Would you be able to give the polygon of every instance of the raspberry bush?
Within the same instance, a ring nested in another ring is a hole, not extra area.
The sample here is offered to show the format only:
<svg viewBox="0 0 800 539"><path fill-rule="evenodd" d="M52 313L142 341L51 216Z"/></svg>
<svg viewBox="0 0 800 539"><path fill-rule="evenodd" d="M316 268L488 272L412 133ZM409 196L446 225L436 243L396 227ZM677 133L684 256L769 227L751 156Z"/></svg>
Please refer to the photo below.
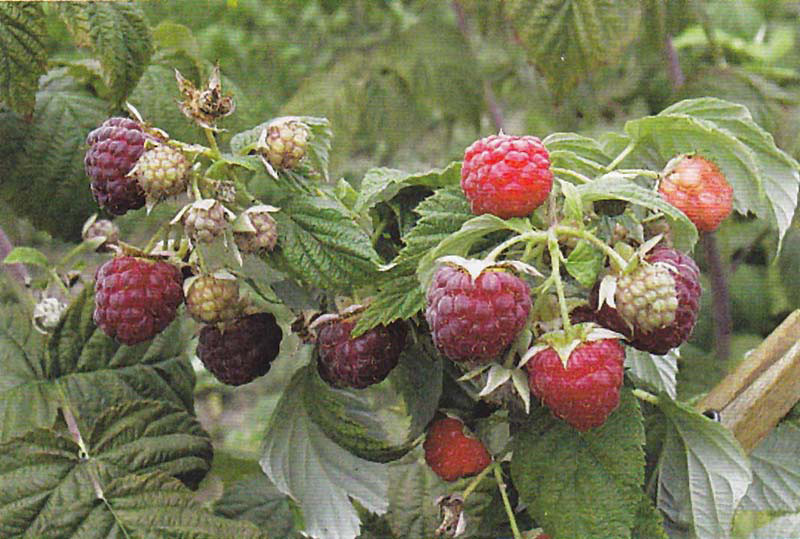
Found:
<svg viewBox="0 0 800 539"><path fill-rule="evenodd" d="M743 84L761 88L788 109L798 69L773 57L755 72L751 64L784 50L777 41L790 22L778 16L749 44L719 28L720 2L686 13L650 2L563 2L341 3L311 2L303 9L240 0L220 9L249 14L260 48L209 64L189 27L167 20L150 30L145 14L164 19L163 5L0 3L0 43L11 59L0 72L0 155L10 159L1 202L59 238L81 243L63 245L31 235L37 247L12 247L0 227L0 248L9 277L0 289L0 527L1 536L83 536L88 528L119 536L381 538L473 537L538 538L797 537L800 533L797 400L791 381L769 377L792 362L792 346L748 379L716 383L739 362L764 361L779 336L747 355L771 330L754 312L785 313L796 307L797 205L800 175L787 122L769 124L768 106L747 108L735 99ZM83 60L45 50L47 28L60 28L87 49ZM698 90L680 66L700 66L704 77L740 83L729 93ZM334 39L282 48L300 35L322 36L336 26L361 33L358 47ZM724 407L703 406L707 393L737 382L739 390ZM229 79L245 70L268 64L274 71L255 85ZM217 45L238 35L221 15ZM731 336L731 326L745 322L750 333ZM758 289L756 300L741 301L747 289ZM753 444L745 431L764 433Z"/></svg>

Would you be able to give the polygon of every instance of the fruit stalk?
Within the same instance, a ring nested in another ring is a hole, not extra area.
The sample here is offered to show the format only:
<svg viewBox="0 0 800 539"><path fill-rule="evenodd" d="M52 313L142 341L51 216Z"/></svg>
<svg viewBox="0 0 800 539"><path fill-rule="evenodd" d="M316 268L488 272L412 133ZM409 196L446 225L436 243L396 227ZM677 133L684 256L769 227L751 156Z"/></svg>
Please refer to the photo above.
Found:
<svg viewBox="0 0 800 539"><path fill-rule="evenodd" d="M727 272L721 257L716 243L716 239L713 233L701 233L700 240L706 256L711 284L714 334L714 345L718 360L723 361L727 360L730 354L730 343L732 331L732 323L730 301L727 279Z"/></svg>
<svg viewBox="0 0 800 539"><path fill-rule="evenodd" d="M501 473L500 468L498 463L493 463L491 467L493 471L503 503L507 515L514 539L522 539L522 536L518 527L508 496L506 486Z"/></svg>
<svg viewBox="0 0 800 539"><path fill-rule="evenodd" d="M27 270L23 264L2 264L2 266L7 272L11 278L7 280L12 290L22 304L26 306L28 310L32 312L35 305L35 301L25 287L26 282L30 280L30 276ZM1 226L0 229L0 263L5 259L9 252L13 249L13 245Z"/></svg>
<svg viewBox="0 0 800 539"><path fill-rule="evenodd" d="M553 231L548 238L548 246L550 255L552 270L551 278L554 282L558 299L564 330L567 331L571 328L571 324L569 316L569 312L566 301L563 283L560 274L560 260L562 255L560 251L555 233Z"/></svg>

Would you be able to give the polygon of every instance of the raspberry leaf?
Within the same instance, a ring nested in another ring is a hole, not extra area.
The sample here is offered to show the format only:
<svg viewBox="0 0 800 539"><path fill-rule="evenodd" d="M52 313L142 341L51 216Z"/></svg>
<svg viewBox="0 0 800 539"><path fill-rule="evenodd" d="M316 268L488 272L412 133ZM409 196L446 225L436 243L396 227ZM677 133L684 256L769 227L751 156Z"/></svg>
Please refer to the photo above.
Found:
<svg viewBox="0 0 800 539"><path fill-rule="evenodd" d="M611 172L600 177L590 183L584 184L577 187L583 201L588 202L613 199L624 200L663 213L671 226L675 247L685 251L691 250L696 242L698 237L697 231L693 223L679 210L665 201L656 193L642 187L635 183L626 175L616 172Z"/></svg>
<svg viewBox="0 0 800 539"><path fill-rule="evenodd" d="M753 477L753 481L739 507L741 511L800 511L800 471L796 451L800 444L800 429L795 422L783 422L765 438L750 455Z"/></svg>
<svg viewBox="0 0 800 539"><path fill-rule="evenodd" d="M226 487L222 497L215 502L214 507L215 513L226 518L251 521L267 532L270 537L298 539L302 536L295 526L294 505L290 498L279 491L265 475L260 474L255 477L238 481Z"/></svg>
<svg viewBox="0 0 800 539"><path fill-rule="evenodd" d="M353 331L354 336L360 335L365 331L379 324L389 325L393 320L410 318L425 306L425 293L417 278L417 268L421 259L443 240L456 231L473 216L470 211L469 206L459 186L454 186L441 189L420 203L415 210L420 217L415 227L403 238L405 245L388 269L381 273L377 284L378 292L359 320Z"/></svg>
<svg viewBox="0 0 800 539"><path fill-rule="evenodd" d="M750 465L744 452L729 430L684 404L661 397L657 405L666 416L669 423L664 444L660 468L657 499L658 507L672 520L679 524L690 526L698 539L730 537L733 517L737 506L744 496L752 480Z"/></svg>
<svg viewBox="0 0 800 539"><path fill-rule="evenodd" d="M454 162L444 168L418 173L410 173L395 169L385 168L374 168L367 171L361 183L358 194L358 198L354 207L354 211L360 214L371 209L381 202L389 201L403 188L411 186L419 186L428 187L432 189L459 184L461 164L460 162Z"/></svg>
<svg viewBox="0 0 800 539"><path fill-rule="evenodd" d="M152 341L131 347L119 345L94 325L92 318L94 307L92 287L88 286L70 305L43 350L38 338L17 319L21 316L16 314L0 328L0 342L6 341L11 347L2 346L0 371L0 415L9 419L0 422L0 441L6 440L28 429L52 425L57 410L64 398L71 403L79 420L89 424L111 404L134 399L158 399L188 410L192 410L194 375L184 355L187 337L179 323L174 323Z"/></svg>
<svg viewBox="0 0 800 539"><path fill-rule="evenodd" d="M667 394L670 398L675 399L676 395L678 364L678 352L676 348L661 356L638 350L632 347L626 347L626 353L625 366L628 374L632 376L636 382L651 391Z"/></svg>
<svg viewBox="0 0 800 539"><path fill-rule="evenodd" d="M334 441L359 457L380 462L395 460L407 452L412 446L415 439L421 435L436 411L442 387L442 365L420 345L408 346L402 354L397 365L384 381L364 389L333 389L314 372L308 376L305 397L306 408L312 420Z"/></svg>
<svg viewBox="0 0 800 539"><path fill-rule="evenodd" d="M605 174L607 165L612 161L597 141L584 136L572 133L552 133L542 140L549 153L552 168L562 170L555 170L554 175L563 181L575 182L575 177L563 171L574 171L586 177L593 178Z"/></svg>
<svg viewBox="0 0 800 539"><path fill-rule="evenodd" d="M629 390L623 388L619 407L602 427L581 433L562 422L553 419L543 410L535 416L515 435L511 465L512 479L534 520L554 535L583 539L602 537L628 537L635 523L635 514L641 498L641 488L644 478L644 435L643 420L638 403Z"/></svg>
<svg viewBox="0 0 800 539"><path fill-rule="evenodd" d="M153 51L152 36L141 7L133 4L113 3L63 3L58 5L61 16L77 43L84 46L89 46L94 54L99 59L103 69L105 82L112 91L112 100L116 103L121 103L132 91L148 64Z"/></svg>
<svg viewBox="0 0 800 539"><path fill-rule="evenodd" d="M570 275L578 281L583 287L591 288L597 279L604 266L605 256L601 251L593 246L585 240L581 240L569 255L565 263L565 266Z"/></svg>
<svg viewBox="0 0 800 539"><path fill-rule="evenodd" d="M547 78L555 95L568 91L593 71L619 58L627 45L636 37L640 22L640 2L632 0L622 0L614 2L577 2L565 0L510 0L504 4L507 15L530 59Z"/></svg>
<svg viewBox="0 0 800 539"><path fill-rule="evenodd" d="M97 206L88 188L83 160L86 134L105 120L108 104L93 96L75 80L58 70L46 75L38 93L33 125L25 141L18 167L4 178L0 190L0 196L12 207L31 218L35 226L43 228L57 237L78 239L85 217L96 211Z"/></svg>
<svg viewBox="0 0 800 539"><path fill-rule="evenodd" d="M274 214L279 232L279 248L266 256L280 268L301 281L321 288L337 290L347 290L354 286L374 281L380 261L366 232L356 224L351 213L339 203L330 199L310 196L295 196L281 204L281 211Z"/></svg>
<svg viewBox="0 0 800 539"><path fill-rule="evenodd" d="M769 220L777 229L780 242L791 224L797 202L800 183L800 164L776 146L772 136L754 122L750 113L744 106L714 98L702 98L681 101L667 108L657 115L630 121L624 126L633 144L653 149L666 161L676 154L696 152L711 160L719 167L734 190L734 208L743 215L752 212L760 218Z"/></svg>
<svg viewBox="0 0 800 539"><path fill-rule="evenodd" d="M0 444L0 505L3 517L0 521L0 535L7 537L27 535L36 536L86 537L129 536L147 533L157 536L174 536L191 532L196 536L264 538L255 526L214 516L194 500L194 493L165 472L180 462L181 452L189 447L182 433L184 427L181 423L189 417L185 411L150 401L136 401L110 410L86 436L60 422L53 428L40 428ZM203 434L205 448L210 458L210 444ZM185 461L191 460L187 451ZM194 420L197 431L202 432Z"/></svg>
<svg viewBox="0 0 800 539"><path fill-rule="evenodd" d="M382 514L387 510L388 471L384 465L367 461L353 455L328 438L312 420L304 404L309 367L296 373L280 400L267 430L260 464L265 473L281 492L293 498L303 509L306 533L312 536L322 536L334 539L345 539L357 536L359 531L359 517L349 498L353 498L373 513Z"/></svg>
<svg viewBox="0 0 800 539"><path fill-rule="evenodd" d="M0 69L0 101L4 102L13 110L22 115L29 115L34 109L36 92L39 85L39 78L47 69L47 52L45 48L45 37L46 33L44 12L40 4L32 3L5 3L0 3L0 48L3 52L4 60Z"/></svg>

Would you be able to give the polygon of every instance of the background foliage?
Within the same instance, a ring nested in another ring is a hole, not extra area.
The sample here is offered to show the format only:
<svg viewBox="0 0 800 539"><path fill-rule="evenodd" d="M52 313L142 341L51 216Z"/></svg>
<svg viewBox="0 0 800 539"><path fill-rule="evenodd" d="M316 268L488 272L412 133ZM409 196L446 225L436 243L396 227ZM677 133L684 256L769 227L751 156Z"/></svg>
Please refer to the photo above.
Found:
<svg viewBox="0 0 800 539"><path fill-rule="evenodd" d="M701 149L706 140L685 137L701 124L715 133L729 160L742 159L745 183L737 187L737 207L752 210L725 221L713 245L696 249L706 292L697 329L677 360L677 382L658 385L676 373L650 372L640 360L637 373L686 402L706 392L800 303L800 227L788 204L781 206L781 182L759 184L752 170L791 167L772 153L747 155L739 141L764 148L770 140L794 158L800 157L800 9L795 2L759 0L506 1L233 0L204 3L184 0L133 4L0 4L0 224L13 243L35 246L57 256L78 239L82 222L96 210L83 169L86 133L128 102L176 139L202 143L204 135L177 111L173 68L199 84L217 60L223 69L223 88L235 94L238 112L223 121L222 149L238 150L233 135L274 117L293 114L329 118L333 133L327 172L341 193L355 193L351 204L326 208L328 220L343 220L369 211L396 217L392 233L400 237L416 225L386 281L379 300L366 314L360 329L417 311L423 298L404 293L424 255L471 217L456 190L444 189L416 206L435 189L458 183L457 168L429 171L462 157L464 148L476 138L501 129L513 134L578 133L604 142L550 135L547 143L555 162L592 175L631 140L648 141L649 131L658 132L660 153L636 152L631 159L660 168L671 152ZM268 422L286 385L303 387L308 348L290 339L270 376L233 393L202 373L193 389L190 329L174 327L150 347L119 353L103 335L88 334L86 305L78 301L47 348L40 337L3 316L0 328L0 418L0 455L28 455L37 446L67 452L77 443L92 463L64 459L43 488L46 493L89 501L98 487L106 493L107 509L63 526L135 526L142 515L132 510L121 520L108 519L126 506L175 510L207 506L197 526L207 533L257 535L254 526L233 524L211 513L257 523L277 538L298 532L304 519L298 506L262 477L255 462L266 434L287 426ZM339 486L340 497L357 499L348 530L364 521L363 537L422 537L428 529L408 517L417 511L434 523L436 516L386 486L403 480L406 490L433 496L443 486L420 471L418 450L386 470ZM108 457L125 444L124 436L103 438L124 411L138 437L150 414L168 410L175 422L156 427L151 437L162 440L175 429L196 433L182 450L206 457L183 460L169 455L145 468ZM775 492L759 483L746 494L732 532L742 537L788 536L800 527L797 499L790 488ZM696 419L677 406L665 410L664 443L676 446L670 470L682 477L691 474L692 450L679 447L699 432ZM692 498L693 492L666 492L661 485L656 496L692 513L668 512L675 533L720 504ZM715 257L721 259L733 334L714 332ZM315 229L313 200L297 198L288 223L301 244ZM125 233L146 237L165 215L157 210L148 218L141 211L117 220ZM293 427L307 430L310 447L323 460L342 448L315 434L320 428L303 415ZM568 472L579 473L582 460L593 458L592 442L558 431L537 444L575 444L582 458ZM19 478L21 461L11 456L0 459L0 493L13 500L24 494L5 487ZM377 262L366 232L345 239L354 265ZM331 260L319 259L312 286L347 285L347 274L334 271ZM14 517L28 529L47 534L40 507L22 507ZM781 463L756 452L752 472L758 478L780 473ZM541 515L529 490L531 514L559 531L581 525ZM787 422L770 444L780 448L797 437L797 422ZM368 518L387 506L373 503L363 484L384 496L393 510L386 519ZM75 413L87 423L74 428L62 422L57 410L91 405ZM3 313L17 308L12 282L2 282ZM701 101L701 110L686 110L678 101L707 95L730 103ZM723 490L728 467L705 475ZM714 434L708 443L736 451L722 432ZM538 462L512 463L511 475L536 469ZM92 478L78 486L64 483L70 472ZM384 261L396 256L393 245L375 246ZM125 408L100 411L116 399L136 402ZM269 446L263 467L287 449ZM487 494L474 503L496 509L499 502ZM625 507L642 505L631 492L623 492ZM88 274L101 258L90 256L82 264ZM740 477L751 472L737 468L735 454L728 463ZM755 185L772 194L764 199L747 186ZM205 475L198 495L187 489ZM296 291L297 304L303 306L308 291ZM24 402L32 414L12 415ZM361 463L354 455L341 472ZM629 480L622 471L617 479L624 488ZM723 532L703 527L707 537ZM404 221L415 206L417 219ZM210 446L216 451L210 474ZM195 413L211 436L199 429ZM306 519L305 526L325 525Z"/></svg>

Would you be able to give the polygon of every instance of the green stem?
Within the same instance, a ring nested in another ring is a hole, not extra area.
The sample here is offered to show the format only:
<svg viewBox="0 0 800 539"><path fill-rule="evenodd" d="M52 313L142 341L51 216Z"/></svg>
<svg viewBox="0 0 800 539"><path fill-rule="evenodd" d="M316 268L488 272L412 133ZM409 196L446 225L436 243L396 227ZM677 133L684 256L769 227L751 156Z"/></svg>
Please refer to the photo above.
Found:
<svg viewBox="0 0 800 539"><path fill-rule="evenodd" d="M465 489L462 494L462 498L465 502L471 493L472 493L491 470L494 466L494 463L492 463L483 470L476 476L472 480Z"/></svg>
<svg viewBox="0 0 800 539"><path fill-rule="evenodd" d="M619 169L618 172L625 174L637 175L653 179L659 179L661 173L646 169Z"/></svg>
<svg viewBox="0 0 800 539"><path fill-rule="evenodd" d="M195 176L192 180L192 193L196 201L197 200L202 200L203 196L199 188L198 181L199 181L197 176Z"/></svg>
<svg viewBox="0 0 800 539"><path fill-rule="evenodd" d="M515 518L513 509L511 506L508 496L505 483L500 470L499 464L496 463L492 466L494 474L503 503L506 512L508 517L514 539L522 539L522 537Z"/></svg>
<svg viewBox="0 0 800 539"><path fill-rule="evenodd" d="M718 67L726 67L727 65L723 50L716 38L712 24L705 7L705 0L694 0L693 6L697 14L711 50L711 55Z"/></svg>
<svg viewBox="0 0 800 539"><path fill-rule="evenodd" d="M559 174L572 177L584 184L593 182L593 180L584 175L574 171L568 169L557 167L551 167L551 171L555 174Z"/></svg>
<svg viewBox="0 0 800 539"><path fill-rule="evenodd" d="M207 139L212 150L214 159L218 159L222 156L218 146L216 139L212 130L208 128L203 128Z"/></svg>
<svg viewBox="0 0 800 539"><path fill-rule="evenodd" d="M628 263L623 257L612 248L593 234L587 231L562 225L555 228L555 233L558 235L563 235L577 237L585 240L591 243L600 249L621 268L625 268Z"/></svg>
<svg viewBox="0 0 800 539"><path fill-rule="evenodd" d="M659 398L656 396L646 391L639 389L634 389L633 392L634 396L635 396L641 400L649 403L655 405L659 404Z"/></svg>
<svg viewBox="0 0 800 539"><path fill-rule="evenodd" d="M512 237L498 245L487 255L486 259L493 262L502 252L513 245L522 241L528 241L532 243L536 243L541 242L547 239L547 233L540 231L532 231L517 235Z"/></svg>
<svg viewBox="0 0 800 539"><path fill-rule="evenodd" d="M563 283L560 276L560 264L561 254L555 234L551 234L548 240L548 244L552 268L551 277L555 285L562 319L564 331L568 331L571 327L571 323L569 319L569 313L565 296Z"/></svg>
<svg viewBox="0 0 800 539"><path fill-rule="evenodd" d="M632 152L636 145L635 141L631 141L621 153L606 167L606 171L612 171Z"/></svg>
<svg viewBox="0 0 800 539"><path fill-rule="evenodd" d="M143 249L144 253L149 253L154 247L157 242L159 237L164 237L164 233L168 230L171 225L167 222L162 224L152 236L147 243ZM165 241L165 243L165 249L167 246Z"/></svg>
<svg viewBox="0 0 800 539"><path fill-rule="evenodd" d="M69 290L63 281L54 268L51 268L49 271L50 278L58 284L60 288L67 298L69 298L70 292Z"/></svg>

